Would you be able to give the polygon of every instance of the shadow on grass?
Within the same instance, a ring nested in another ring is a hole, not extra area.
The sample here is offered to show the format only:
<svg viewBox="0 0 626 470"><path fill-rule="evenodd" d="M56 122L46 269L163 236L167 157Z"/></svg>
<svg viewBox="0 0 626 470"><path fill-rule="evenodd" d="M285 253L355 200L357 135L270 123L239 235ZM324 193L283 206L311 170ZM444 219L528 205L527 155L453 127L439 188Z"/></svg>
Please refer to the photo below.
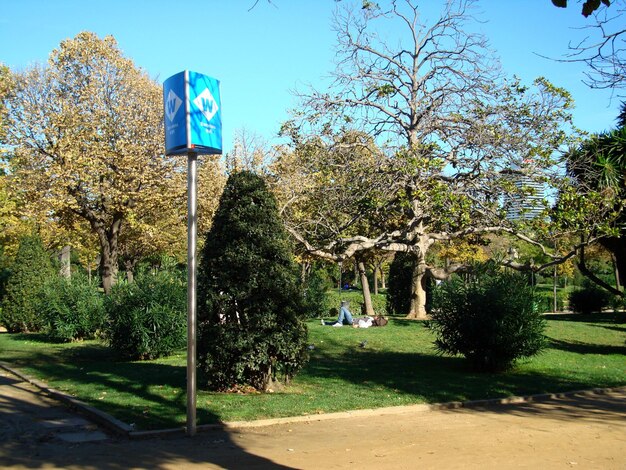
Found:
<svg viewBox="0 0 626 470"><path fill-rule="evenodd" d="M577 341L565 341L552 338L548 338L550 343L550 348L573 353L582 354L593 354L604 355L617 354L626 355L626 346L605 345L593 344Z"/></svg>
<svg viewBox="0 0 626 470"><path fill-rule="evenodd" d="M503 373L482 373L469 371L465 358L411 353L386 352L355 348L340 355L328 355L318 351L306 368L306 375L323 379L334 379L347 382L364 387L377 387L381 394L393 393L415 403L415 398L427 403L435 403L496 398L518 395L538 394L590 388L599 385L589 379L516 370ZM620 385L615 382L607 385Z"/></svg>
<svg viewBox="0 0 626 470"><path fill-rule="evenodd" d="M464 358L441 356L429 351L430 335L419 321L391 318L390 324L398 333L389 335L390 328L373 328L366 330L324 328L317 325L316 347L311 353L311 360L297 378L295 386L319 388L341 397L349 392L348 402L367 407L422 402L430 403L484 399L621 385L616 378L607 378L599 384L596 376L570 374L567 370L561 376L557 369L531 370L523 366L514 371L497 374L469 372ZM94 343L61 348L56 358L30 351L12 361L19 367L29 368L51 381L75 383L81 399L129 423L136 422L138 429L177 427L182 426L186 410L186 369L179 361L121 362L112 363L110 349ZM579 354L626 354L626 348L553 340L551 349ZM215 423L223 419L217 406L212 412L199 405L198 418L200 424ZM302 402L293 405L294 414L313 412L317 406L328 411L327 404L317 399L309 408L302 408ZM98 402L100 390L108 390L108 398ZM418 352L414 352L413 340L417 343ZM260 400L270 399L268 395L262 394ZM233 401L227 406L237 406L237 401ZM342 386L351 391L342 393ZM361 348L364 339L370 340ZM121 398L111 399L117 393ZM382 400L375 399L378 393Z"/></svg>
<svg viewBox="0 0 626 470"><path fill-rule="evenodd" d="M220 468L266 468L287 469L291 468L245 450L234 440L230 432L223 430L198 434L192 438L184 437L135 441L116 439L94 443L71 444L58 438L68 430L60 426L57 430L47 425L47 421L52 422L72 419L72 414L61 405L55 405L48 401L42 401L38 393L28 387L19 379L2 375L0 379L0 468L84 468L120 470L130 468L165 468L185 466L191 464Z"/></svg>
<svg viewBox="0 0 626 470"><path fill-rule="evenodd" d="M157 468L180 466L181 462L223 468L291 468L245 450L234 440L232 431L220 430L198 433L194 438L177 437L136 441L119 440L81 444L68 453L68 443L51 437L49 429L37 430L37 420L46 415L49 406L38 402L37 393L25 391L20 379L7 378L0 383L0 468L41 468L45 467L66 468L72 466L104 469ZM44 378L49 383L75 383L76 391L61 390L76 395L79 399L130 424L135 421L137 430L182 427L186 423L176 422L176 416L186 417L186 367L164 362L123 362L111 360L111 350L103 345L78 343L74 345L59 345L53 353L37 351L36 347L11 350L10 364L28 374ZM200 424L220 422L220 417L206 409L197 409L197 417ZM15 339L26 342L47 342L42 335L20 335ZM156 392L160 388L167 388L171 394ZM8 425L19 421L19 427ZM118 399L109 399L114 395L119 395ZM99 401L105 392L107 398Z"/></svg>
<svg viewBox="0 0 626 470"><path fill-rule="evenodd" d="M530 361L519 361L516 368L504 373L484 373L471 371L464 357L451 357L425 352L423 340L420 352L387 351L385 346L376 350L376 337L371 335L369 343L362 349L357 341L368 334L364 332L355 335L348 348L345 337L324 336L324 346L313 351L312 360L306 367L304 375L318 380L331 379L333 383L339 384L343 381L360 387L380 389L381 397L396 394L400 403L420 401L430 403L474 400L549 393L623 385L624 380L613 377L602 377L600 381L596 374L572 374L565 370L561 376L556 368L540 366L533 369L524 365ZM617 354L626 355L626 347L610 345L599 345L553 340L546 351L562 351L575 354ZM424 335L425 331L422 321L392 319L390 323L396 326L413 327L415 331L409 333L418 337ZM382 400L380 406L388 406L388 401Z"/></svg>
<svg viewBox="0 0 626 470"><path fill-rule="evenodd" d="M603 323L622 324L626 323L626 312L599 312L601 313L585 314L578 314L574 313L570 314L545 314L544 319L556 321L576 322L595 323Z"/></svg>
<svg viewBox="0 0 626 470"><path fill-rule="evenodd" d="M415 325L423 324L425 322L422 320L409 319L402 317L390 317L389 320L394 326L405 327L415 327Z"/></svg>
<svg viewBox="0 0 626 470"><path fill-rule="evenodd" d="M69 382L75 384L75 390L62 390L69 393L78 395L81 400L130 424L134 423L138 429L145 429L144 425L149 424L151 428L167 428L183 426L185 424L174 420L175 415L186 416L186 367L154 362L124 362L111 360L111 352L105 346L83 345L76 348L70 348L59 351L58 356L53 359L44 354L35 352L30 354L28 363L21 360L12 362L19 368L26 370L35 370L37 375L45 378L49 383L60 382ZM198 416L202 420L217 422L217 416ZM173 391L168 395L156 389L164 389Z"/></svg>
<svg viewBox="0 0 626 470"><path fill-rule="evenodd" d="M47 335L40 333L6 333L12 335L15 339L19 341L39 343L43 344L47 344L54 343Z"/></svg>
<svg viewBox="0 0 626 470"><path fill-rule="evenodd" d="M626 325L625 327L617 326L601 326L601 328L602 328L613 331L622 332L626 332Z"/></svg>

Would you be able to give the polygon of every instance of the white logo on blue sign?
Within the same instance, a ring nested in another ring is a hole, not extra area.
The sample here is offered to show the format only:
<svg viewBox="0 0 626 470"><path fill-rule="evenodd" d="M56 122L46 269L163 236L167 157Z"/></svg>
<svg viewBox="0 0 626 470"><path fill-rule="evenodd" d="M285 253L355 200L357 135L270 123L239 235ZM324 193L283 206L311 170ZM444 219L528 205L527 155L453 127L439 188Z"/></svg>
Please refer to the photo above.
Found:
<svg viewBox="0 0 626 470"><path fill-rule="evenodd" d="M196 98L193 102L200 110L208 121L212 119L218 111L218 106L216 101L211 93L208 88L205 88Z"/></svg>
<svg viewBox="0 0 626 470"><path fill-rule="evenodd" d="M166 101L166 108L165 113L171 123L173 121L183 101L170 89Z"/></svg>

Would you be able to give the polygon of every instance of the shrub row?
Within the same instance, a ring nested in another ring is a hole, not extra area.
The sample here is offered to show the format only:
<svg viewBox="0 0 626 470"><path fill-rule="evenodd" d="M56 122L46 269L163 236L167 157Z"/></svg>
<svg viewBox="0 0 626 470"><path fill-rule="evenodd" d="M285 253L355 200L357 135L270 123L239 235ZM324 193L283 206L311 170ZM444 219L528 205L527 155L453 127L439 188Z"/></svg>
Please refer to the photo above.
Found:
<svg viewBox="0 0 626 470"><path fill-rule="evenodd" d="M70 280L55 276L48 280L44 286L41 294L40 307L43 325L42 329L53 339L57 341L66 342L93 338L100 334L106 326L106 315L103 296L99 291L95 282L91 282L84 276L76 275Z"/></svg>
<svg viewBox="0 0 626 470"><path fill-rule="evenodd" d="M120 283L115 286L105 302L108 318L104 338L117 353L128 359L151 359L168 355L185 346L187 318L186 309L186 284L182 278L182 273L163 271L152 273L146 271L138 275L133 283Z"/></svg>
<svg viewBox="0 0 626 470"><path fill-rule="evenodd" d="M322 316L326 317L330 315L330 310L334 309L338 310L342 301L348 301L350 310L353 315L361 316L364 302L362 290L345 290L340 293L337 289L332 291L327 291L325 295L326 300L325 307ZM371 294L371 298L374 311L377 315L387 315L388 313L387 309L386 296L382 294Z"/></svg>
<svg viewBox="0 0 626 470"><path fill-rule="evenodd" d="M115 285L110 296L105 297L98 287L97 281L92 282L77 272L70 279L60 278L38 236L31 236L21 240L11 274L6 283L0 311L0 324L10 332L42 332L55 341L68 342L100 337L108 343L121 359L148 359L170 354L186 345L186 285L184 273L172 267L158 272L144 271L137 276L134 283L121 282Z"/></svg>
<svg viewBox="0 0 626 470"><path fill-rule="evenodd" d="M536 306L539 312L545 313L548 312L553 312L554 308L554 296L553 292L547 291L540 291L536 290L534 294L534 298ZM561 290L557 291L557 311L564 311L566 304L567 293Z"/></svg>
<svg viewBox="0 0 626 470"><path fill-rule="evenodd" d="M613 300L613 296L605 290L587 280L585 280L582 288L572 291L569 296L569 305L572 311L576 313L582 313L587 314L597 312L601 312L603 308L605 308L610 305Z"/></svg>

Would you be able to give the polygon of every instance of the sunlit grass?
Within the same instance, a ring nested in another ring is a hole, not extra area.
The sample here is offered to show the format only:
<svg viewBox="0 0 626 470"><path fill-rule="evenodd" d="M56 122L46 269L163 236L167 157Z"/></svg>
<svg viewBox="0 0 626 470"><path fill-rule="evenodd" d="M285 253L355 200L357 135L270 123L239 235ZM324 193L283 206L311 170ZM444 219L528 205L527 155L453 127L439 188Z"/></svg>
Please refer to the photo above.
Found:
<svg viewBox="0 0 626 470"><path fill-rule="evenodd" d="M260 394L221 394L199 390L197 399L199 424L227 421L323 413L353 409L488 398L626 385L626 318L607 314L600 316L557 315L548 317L549 347L539 356L518 364L515 370L501 374L480 374L467 371L463 358L439 356L434 351L432 333L420 322L392 319L387 327L364 329L322 327L316 319L309 322L309 342L313 347L309 364L285 390ZM183 426L186 418L186 359L184 350L172 357L142 362L116 362L105 345L94 341L70 344L50 344L40 335L0 334L0 360L46 382L53 388L67 392L127 423L135 423L139 430Z"/></svg>

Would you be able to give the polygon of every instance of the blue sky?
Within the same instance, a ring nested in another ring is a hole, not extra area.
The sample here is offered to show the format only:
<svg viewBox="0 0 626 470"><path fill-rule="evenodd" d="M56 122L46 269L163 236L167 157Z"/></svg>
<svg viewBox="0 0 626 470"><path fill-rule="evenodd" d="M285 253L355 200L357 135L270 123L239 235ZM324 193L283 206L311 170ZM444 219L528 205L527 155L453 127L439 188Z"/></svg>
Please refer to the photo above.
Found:
<svg viewBox="0 0 626 470"><path fill-rule="evenodd" d="M191 69L220 79L224 129L224 151L231 149L233 131L244 128L258 134L271 142L291 108L298 103L289 91L309 83L322 89L333 66L335 35L330 26L331 14L338 4L333 0L272 0L273 6L262 0L249 12L255 0L180 0L176 2L160 0L0 0L0 61L15 69L21 69L35 62L45 62L50 52L62 41L84 30L93 31L100 36L113 35L126 55L160 82L181 70ZM590 23L580 15L580 5L570 1L570 9L553 8L550 0L478 0L477 16L484 22L477 26L487 37L499 57L506 73L519 75L526 83L541 75L571 92L576 102L575 124L585 130L596 133L614 127L620 103L617 99L610 100L610 92L590 89L581 83L584 65L559 63L541 58L537 54L560 58L567 50L568 41L585 33L574 29ZM443 4L443 0L430 0L422 2L430 9Z"/></svg>

